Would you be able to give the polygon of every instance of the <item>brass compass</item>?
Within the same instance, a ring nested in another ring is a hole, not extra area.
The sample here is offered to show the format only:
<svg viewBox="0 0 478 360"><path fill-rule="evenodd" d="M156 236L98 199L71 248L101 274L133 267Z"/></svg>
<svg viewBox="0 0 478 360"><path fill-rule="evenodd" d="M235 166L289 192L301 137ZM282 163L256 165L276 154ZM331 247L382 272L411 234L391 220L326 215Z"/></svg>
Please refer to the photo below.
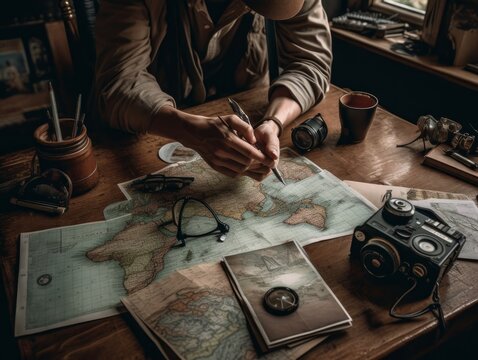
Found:
<svg viewBox="0 0 478 360"><path fill-rule="evenodd" d="M274 315L287 315L292 313L298 308L299 304L299 297L297 293L293 290L287 287L281 287L274 287L268 290L265 294L263 300L263 304L266 310L270 313Z"/></svg>

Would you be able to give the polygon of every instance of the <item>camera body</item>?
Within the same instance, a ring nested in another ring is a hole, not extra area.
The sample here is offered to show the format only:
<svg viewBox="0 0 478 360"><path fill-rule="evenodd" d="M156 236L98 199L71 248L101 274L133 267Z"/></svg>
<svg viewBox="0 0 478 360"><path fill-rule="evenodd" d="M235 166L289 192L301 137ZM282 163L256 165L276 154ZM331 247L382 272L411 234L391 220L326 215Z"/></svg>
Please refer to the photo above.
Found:
<svg viewBox="0 0 478 360"><path fill-rule="evenodd" d="M391 197L386 204L373 215L362 225L355 228L353 235L350 252L350 257L359 259L363 267L371 276L381 279L405 280L411 278L415 280L417 284L414 294L420 297L427 297L432 293L437 283L450 268L456 259L466 240L463 234L447 225L431 210L416 207L406 200Z"/></svg>

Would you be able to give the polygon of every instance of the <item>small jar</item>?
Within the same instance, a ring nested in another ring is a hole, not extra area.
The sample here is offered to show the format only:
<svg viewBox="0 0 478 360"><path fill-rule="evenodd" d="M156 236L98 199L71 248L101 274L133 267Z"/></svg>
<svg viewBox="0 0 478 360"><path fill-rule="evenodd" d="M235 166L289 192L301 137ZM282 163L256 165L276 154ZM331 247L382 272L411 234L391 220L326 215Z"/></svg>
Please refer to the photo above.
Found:
<svg viewBox="0 0 478 360"><path fill-rule="evenodd" d="M42 172L50 168L56 168L65 172L71 179L73 186L73 195L82 194L93 188L98 182L99 176L90 138L87 135L87 130L85 126L78 130L76 137L71 137L74 124L74 119L68 118L60 119L60 125L63 141L53 141L51 134L55 134L49 128L49 124L45 124L40 126L35 130L34 135L36 146L36 151L40 166Z"/></svg>

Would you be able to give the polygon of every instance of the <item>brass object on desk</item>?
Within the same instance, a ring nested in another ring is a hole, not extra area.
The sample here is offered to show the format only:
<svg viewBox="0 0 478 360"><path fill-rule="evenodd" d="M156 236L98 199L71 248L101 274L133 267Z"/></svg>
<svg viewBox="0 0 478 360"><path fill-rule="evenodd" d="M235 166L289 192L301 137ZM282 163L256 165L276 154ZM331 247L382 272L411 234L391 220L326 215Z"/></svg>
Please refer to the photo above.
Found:
<svg viewBox="0 0 478 360"><path fill-rule="evenodd" d="M428 140L431 144L436 145L447 143L455 150L464 154L474 154L477 152L478 144L478 138L477 140L478 131L473 128L475 135L460 132L463 126L459 123L450 119L442 117L438 120L431 115L419 116L417 124L419 135L411 141L404 144L397 145L397 147L404 147L420 139L422 139L425 151L425 141Z"/></svg>

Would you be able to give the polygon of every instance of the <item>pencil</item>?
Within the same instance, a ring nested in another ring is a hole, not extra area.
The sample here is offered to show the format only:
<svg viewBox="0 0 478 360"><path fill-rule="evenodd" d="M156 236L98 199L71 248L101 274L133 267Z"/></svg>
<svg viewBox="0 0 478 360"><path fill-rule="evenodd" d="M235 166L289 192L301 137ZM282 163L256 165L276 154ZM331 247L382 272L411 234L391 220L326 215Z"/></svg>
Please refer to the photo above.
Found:
<svg viewBox="0 0 478 360"><path fill-rule="evenodd" d="M230 106L236 115L242 120L252 126L248 116L242 109L236 101L228 97L228 101ZM277 168L278 167L275 167L271 169L276 178L284 185L286 185L286 184L281 174Z"/></svg>
<svg viewBox="0 0 478 360"><path fill-rule="evenodd" d="M57 106L54 91L51 82L49 82L49 92L52 110L53 122L54 127L57 140L57 141L61 141L63 140L61 132L58 114Z"/></svg>

